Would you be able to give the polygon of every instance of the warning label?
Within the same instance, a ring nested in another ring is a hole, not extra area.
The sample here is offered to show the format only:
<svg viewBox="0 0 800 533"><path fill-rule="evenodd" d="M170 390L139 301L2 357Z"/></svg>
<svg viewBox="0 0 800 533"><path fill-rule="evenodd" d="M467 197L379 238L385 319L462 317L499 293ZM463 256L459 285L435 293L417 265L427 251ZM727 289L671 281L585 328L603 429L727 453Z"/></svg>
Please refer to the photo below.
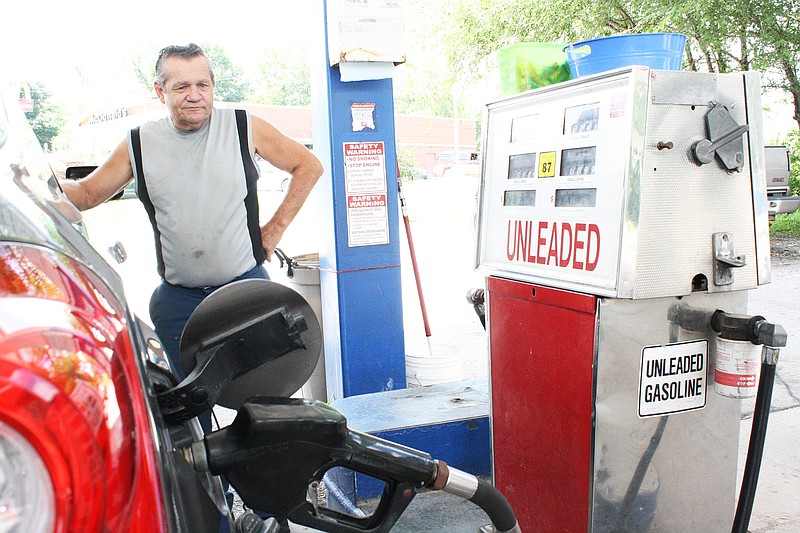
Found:
<svg viewBox="0 0 800 533"><path fill-rule="evenodd" d="M365 142L361 143L347 142L344 146L344 164L346 189L348 194L387 193L385 154L383 142Z"/></svg>
<svg viewBox="0 0 800 533"><path fill-rule="evenodd" d="M385 244L389 243L388 204L385 153L385 147L382 141L376 142L348 142L343 144L344 154L345 186L347 201L348 245L352 247Z"/></svg>
<svg viewBox="0 0 800 533"><path fill-rule="evenodd" d="M639 386L639 417L655 416L703 408L706 404L707 378L708 344L706 339L684 343L645 347L642 351Z"/></svg>

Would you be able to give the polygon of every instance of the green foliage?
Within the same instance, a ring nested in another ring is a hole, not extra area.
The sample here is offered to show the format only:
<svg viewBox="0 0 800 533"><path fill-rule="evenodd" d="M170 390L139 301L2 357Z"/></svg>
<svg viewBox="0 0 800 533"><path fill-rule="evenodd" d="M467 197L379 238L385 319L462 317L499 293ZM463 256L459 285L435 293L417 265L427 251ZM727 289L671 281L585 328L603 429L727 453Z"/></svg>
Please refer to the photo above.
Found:
<svg viewBox="0 0 800 533"><path fill-rule="evenodd" d="M251 85L245 77L243 68L233 63L229 55L221 45L215 44L200 45L209 57L215 75L215 100L226 102L239 102L247 100L252 91ZM158 55L157 49L139 54L132 59L132 70L142 89L148 94L153 95L153 83L155 79L155 65Z"/></svg>
<svg viewBox="0 0 800 533"><path fill-rule="evenodd" d="M795 213L787 214L778 214L770 226L770 236L774 238L787 237L800 237L800 211L796 211Z"/></svg>
<svg viewBox="0 0 800 533"><path fill-rule="evenodd" d="M308 51L306 47L286 46L285 47L268 49L264 51L263 58L259 67L260 76L252 97L253 102L270 105L293 106L311 106L311 99Z"/></svg>
<svg viewBox="0 0 800 533"><path fill-rule="evenodd" d="M153 85L155 78L155 65L157 57L157 50L140 53L131 59L131 64L134 75L141 89L148 95L153 95Z"/></svg>
<svg viewBox="0 0 800 533"><path fill-rule="evenodd" d="M252 90L244 74L243 68L237 65L233 64L228 54L221 45L213 44L201 46L209 57L214 72L215 80L215 86L214 90L215 100L225 102L242 102L247 100Z"/></svg>
<svg viewBox="0 0 800 533"><path fill-rule="evenodd" d="M52 142L59 134L66 123L65 111L63 107L50 102L51 93L45 87L43 83L39 82L29 82L30 95L34 102L34 106L31 112L25 114L40 144L48 150L52 148Z"/></svg>
<svg viewBox="0 0 800 533"><path fill-rule="evenodd" d="M402 180L410 180L412 177L416 168L414 153L414 148L407 146L403 146L397 145L397 160L400 171L400 176Z"/></svg>
<svg viewBox="0 0 800 533"><path fill-rule="evenodd" d="M800 130L794 130L788 134L784 142L789 150L790 166L790 187L792 195L800 195Z"/></svg>
<svg viewBox="0 0 800 533"><path fill-rule="evenodd" d="M397 68L394 83L394 98L395 112L400 114L423 115L428 115L452 118L454 111L454 106L452 98L452 80L445 78L448 74L447 66L442 63L440 56L429 62L416 62L412 59Z"/></svg>

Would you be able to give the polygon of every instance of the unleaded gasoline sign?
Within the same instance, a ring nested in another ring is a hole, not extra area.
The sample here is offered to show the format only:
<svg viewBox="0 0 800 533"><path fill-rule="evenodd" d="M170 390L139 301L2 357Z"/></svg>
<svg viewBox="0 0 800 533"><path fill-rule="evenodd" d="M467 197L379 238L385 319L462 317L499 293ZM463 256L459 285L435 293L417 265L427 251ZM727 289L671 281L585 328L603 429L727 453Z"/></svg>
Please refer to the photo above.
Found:
<svg viewBox="0 0 800 533"><path fill-rule="evenodd" d="M707 382L708 340L703 340L659 346L651 346L643 348L642 353L639 384L639 404L638 413L640 417L649 417L699 409L706 405Z"/></svg>

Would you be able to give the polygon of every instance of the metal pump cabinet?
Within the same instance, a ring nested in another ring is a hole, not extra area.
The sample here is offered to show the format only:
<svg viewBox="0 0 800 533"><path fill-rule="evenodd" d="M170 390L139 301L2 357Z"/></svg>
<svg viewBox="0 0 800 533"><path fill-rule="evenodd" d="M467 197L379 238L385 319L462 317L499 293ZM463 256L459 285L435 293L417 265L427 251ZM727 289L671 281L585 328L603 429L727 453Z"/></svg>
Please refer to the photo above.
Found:
<svg viewBox="0 0 800 533"><path fill-rule="evenodd" d="M653 70L643 67L628 67L531 91L489 104L484 123L483 160L476 267L487 275L494 482L514 507L523 531L730 531L736 502L740 401L715 392L714 377L717 338L707 319L715 311L746 313L747 292L771 280L759 77L757 73L713 74Z"/></svg>

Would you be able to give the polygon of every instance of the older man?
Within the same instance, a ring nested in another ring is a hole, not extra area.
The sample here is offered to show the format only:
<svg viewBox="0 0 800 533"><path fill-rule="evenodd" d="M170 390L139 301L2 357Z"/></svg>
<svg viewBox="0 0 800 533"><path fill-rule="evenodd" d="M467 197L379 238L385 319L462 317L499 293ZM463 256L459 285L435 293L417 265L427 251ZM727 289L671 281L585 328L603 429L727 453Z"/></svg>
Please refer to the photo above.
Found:
<svg viewBox="0 0 800 533"><path fill-rule="evenodd" d="M184 46L168 46L160 52L156 65L155 93L168 110L168 117L135 128L96 170L81 180L61 183L68 198L81 210L89 209L105 201L136 177L136 191L149 216L154 232L158 269L162 281L151 296L150 313L155 329L174 368L183 376L178 350L181 334L190 314L206 296L221 286L242 279L268 276L261 263L270 258L290 222L294 219L322 172L322 166L309 150L280 132L266 121L245 111L214 108L214 74L206 54L195 43ZM292 176L285 197L267 223L260 227L256 186L258 176L255 154Z"/></svg>

